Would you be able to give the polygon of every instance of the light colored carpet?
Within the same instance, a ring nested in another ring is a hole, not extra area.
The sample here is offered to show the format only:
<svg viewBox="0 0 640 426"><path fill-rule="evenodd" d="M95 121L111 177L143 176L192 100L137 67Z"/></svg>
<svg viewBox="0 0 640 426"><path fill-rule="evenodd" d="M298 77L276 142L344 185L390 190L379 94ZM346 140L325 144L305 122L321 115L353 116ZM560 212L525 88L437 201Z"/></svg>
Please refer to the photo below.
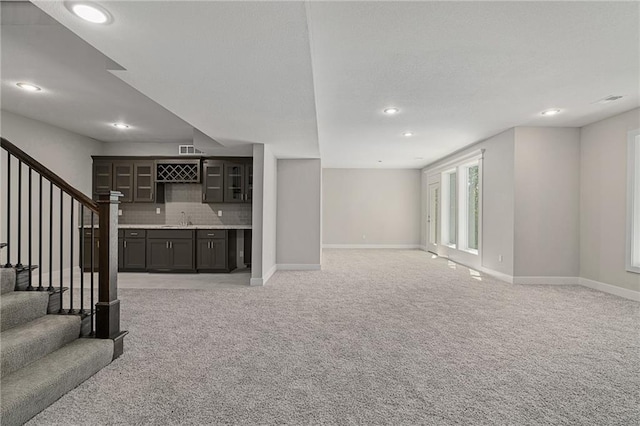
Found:
<svg viewBox="0 0 640 426"><path fill-rule="evenodd" d="M323 272L278 272L264 288L223 286L205 290L157 290L125 289L121 291L123 327L129 330L124 355L34 418L29 425L184 424L422 424L525 425L529 424L636 425L640 419L640 304L577 286L516 286L483 277L479 280L464 267L451 268L447 261L419 251L370 250L324 251Z"/></svg>

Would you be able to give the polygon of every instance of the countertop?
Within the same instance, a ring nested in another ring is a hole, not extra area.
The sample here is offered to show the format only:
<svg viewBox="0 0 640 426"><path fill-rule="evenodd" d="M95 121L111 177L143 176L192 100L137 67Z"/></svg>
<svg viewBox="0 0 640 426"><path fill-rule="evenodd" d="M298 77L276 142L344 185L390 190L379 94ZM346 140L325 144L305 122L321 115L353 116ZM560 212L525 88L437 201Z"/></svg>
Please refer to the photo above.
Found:
<svg viewBox="0 0 640 426"><path fill-rule="evenodd" d="M138 224L119 224L118 227L120 229L180 229L195 230L202 229L237 230L251 230L253 226L249 225L190 225L186 226L174 225L160 225L154 224L150 225ZM84 228L90 228L87 224ZM97 224L93 227L97 228Z"/></svg>

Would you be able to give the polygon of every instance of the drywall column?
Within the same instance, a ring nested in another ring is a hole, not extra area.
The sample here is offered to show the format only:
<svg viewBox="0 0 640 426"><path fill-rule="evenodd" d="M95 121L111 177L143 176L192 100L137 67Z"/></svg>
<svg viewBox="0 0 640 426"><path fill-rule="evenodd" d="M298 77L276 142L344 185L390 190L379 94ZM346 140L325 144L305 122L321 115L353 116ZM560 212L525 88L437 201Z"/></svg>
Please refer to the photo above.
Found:
<svg viewBox="0 0 640 426"><path fill-rule="evenodd" d="M277 164L277 257L278 269L293 270L315 270L320 269L321 259L321 181L322 172L320 159L278 159Z"/></svg>
<svg viewBox="0 0 640 426"><path fill-rule="evenodd" d="M277 181L277 161L268 145L254 144L253 154L254 178L252 217L252 272L251 285L265 285L276 269L276 231L277 193L276 189Z"/></svg>
<svg viewBox="0 0 640 426"><path fill-rule="evenodd" d="M580 151L579 140L580 130L576 128L516 127L515 134L515 251L514 282L526 284L576 284L579 273L579 182L580 176L579 167Z"/></svg>
<svg viewBox="0 0 640 426"><path fill-rule="evenodd" d="M603 289L601 284L617 287L623 291L618 294L629 297L628 290L640 292L640 274L626 271L626 236L627 176L626 171L628 132L640 128L640 109L635 109L583 127L580 133L580 170L581 176L580 191L580 275L582 284Z"/></svg>

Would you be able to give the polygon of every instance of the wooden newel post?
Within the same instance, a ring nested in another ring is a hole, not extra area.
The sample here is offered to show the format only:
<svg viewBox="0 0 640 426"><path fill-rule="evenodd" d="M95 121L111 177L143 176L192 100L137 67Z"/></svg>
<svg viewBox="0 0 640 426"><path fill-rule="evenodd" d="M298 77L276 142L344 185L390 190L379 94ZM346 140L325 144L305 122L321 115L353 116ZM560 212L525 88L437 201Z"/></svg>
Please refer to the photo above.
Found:
<svg viewBox="0 0 640 426"><path fill-rule="evenodd" d="M114 351L114 359L122 353L122 339L126 333L122 333L120 329L120 303L117 296L118 250L118 212L119 198L123 194L112 190L110 193L98 194L99 218L99 239L100 243L98 252L99 260L98 266L99 274L98 302L96 306L96 338L113 339L115 344Z"/></svg>

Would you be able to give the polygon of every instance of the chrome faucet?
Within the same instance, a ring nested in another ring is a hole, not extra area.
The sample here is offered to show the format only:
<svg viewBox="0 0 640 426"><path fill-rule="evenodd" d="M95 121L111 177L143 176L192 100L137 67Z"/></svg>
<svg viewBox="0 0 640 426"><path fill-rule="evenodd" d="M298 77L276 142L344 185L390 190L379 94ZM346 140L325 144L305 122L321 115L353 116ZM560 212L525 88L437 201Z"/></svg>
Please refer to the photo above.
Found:
<svg viewBox="0 0 640 426"><path fill-rule="evenodd" d="M181 213L181 219L179 225L182 226L187 226L188 224L187 218L185 213L183 210Z"/></svg>

